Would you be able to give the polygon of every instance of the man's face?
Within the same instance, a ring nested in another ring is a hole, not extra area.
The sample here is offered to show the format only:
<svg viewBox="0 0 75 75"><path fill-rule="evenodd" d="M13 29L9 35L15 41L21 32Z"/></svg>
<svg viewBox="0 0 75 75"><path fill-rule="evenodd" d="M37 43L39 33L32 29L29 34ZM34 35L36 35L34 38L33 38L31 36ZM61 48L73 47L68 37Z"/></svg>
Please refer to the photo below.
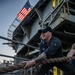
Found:
<svg viewBox="0 0 75 75"><path fill-rule="evenodd" d="M52 36L52 33L48 31L44 33L43 31L41 34L41 36L42 40L46 40Z"/></svg>

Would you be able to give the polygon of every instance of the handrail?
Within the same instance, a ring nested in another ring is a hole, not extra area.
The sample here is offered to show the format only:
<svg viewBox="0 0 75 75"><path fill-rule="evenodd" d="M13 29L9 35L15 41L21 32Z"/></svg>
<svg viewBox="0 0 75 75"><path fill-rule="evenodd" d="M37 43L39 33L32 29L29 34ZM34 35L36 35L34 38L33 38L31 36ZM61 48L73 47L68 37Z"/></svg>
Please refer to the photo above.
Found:
<svg viewBox="0 0 75 75"><path fill-rule="evenodd" d="M19 60L24 60L24 61L28 60L28 59L15 56L11 56L2 54L0 54L0 56L5 57L7 57Z"/></svg>

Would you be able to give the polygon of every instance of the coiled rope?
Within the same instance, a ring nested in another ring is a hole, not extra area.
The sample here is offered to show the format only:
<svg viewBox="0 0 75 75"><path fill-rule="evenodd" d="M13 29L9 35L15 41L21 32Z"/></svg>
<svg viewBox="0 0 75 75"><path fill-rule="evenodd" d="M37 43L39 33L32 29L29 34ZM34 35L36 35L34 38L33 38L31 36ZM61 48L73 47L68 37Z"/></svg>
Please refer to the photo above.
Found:
<svg viewBox="0 0 75 75"><path fill-rule="evenodd" d="M13 72L15 70L23 69L25 65L25 63L19 63L19 64L12 66L11 66L0 68L0 74L3 74L9 72ZM55 63L67 61L69 58L67 57L63 57L59 58L52 58L43 60L38 62L40 64L42 64L46 62L49 63ZM71 60L75 59L75 57L74 55L71 59L73 59Z"/></svg>

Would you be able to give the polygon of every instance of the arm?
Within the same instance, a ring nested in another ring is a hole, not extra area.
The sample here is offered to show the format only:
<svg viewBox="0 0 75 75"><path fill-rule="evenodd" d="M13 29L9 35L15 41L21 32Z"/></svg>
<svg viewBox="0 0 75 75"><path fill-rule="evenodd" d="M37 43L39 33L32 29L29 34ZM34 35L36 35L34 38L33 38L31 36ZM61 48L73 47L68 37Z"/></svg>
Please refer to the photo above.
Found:
<svg viewBox="0 0 75 75"><path fill-rule="evenodd" d="M68 52L67 57L72 57L75 53L75 42L71 47L71 49L69 53Z"/></svg>
<svg viewBox="0 0 75 75"><path fill-rule="evenodd" d="M72 49L74 49L75 51L75 43L74 43L71 48Z"/></svg>
<svg viewBox="0 0 75 75"><path fill-rule="evenodd" d="M39 61L43 60L48 57L51 57L51 55L55 54L57 51L61 46L61 41L57 40L53 40L55 41L52 41L51 45L42 53L35 59L35 62L39 62Z"/></svg>
<svg viewBox="0 0 75 75"><path fill-rule="evenodd" d="M54 55L55 56L56 51L59 55L57 55L58 57L61 53L59 52L62 52L61 45L61 41L59 40L56 40L52 41L52 42L49 47L45 50L45 55L46 53L47 58L52 58L50 57ZM59 48L60 48L60 49L59 50Z"/></svg>
<svg viewBox="0 0 75 75"><path fill-rule="evenodd" d="M49 58L54 54L58 51L57 50L61 47L61 41L57 39L55 41L54 39L51 43L50 45L49 43L49 47L42 53L34 60L37 62L38 62L42 60L44 60L44 59L49 57ZM41 46L40 47L41 49Z"/></svg>
<svg viewBox="0 0 75 75"><path fill-rule="evenodd" d="M44 52L40 54L35 60L36 64L37 63L43 60L47 57L45 53Z"/></svg>
<svg viewBox="0 0 75 75"><path fill-rule="evenodd" d="M74 43L71 48L70 52L67 54L67 57L70 59L67 61L70 61L72 57L75 53L75 43Z"/></svg>
<svg viewBox="0 0 75 75"><path fill-rule="evenodd" d="M26 64L24 68L28 68L32 67L42 60L44 60L46 58L46 54L44 52L42 53L36 58L29 61L25 61L25 65Z"/></svg>
<svg viewBox="0 0 75 75"><path fill-rule="evenodd" d="M47 57L49 57L57 51L61 45L62 44L58 41L56 41L50 45L47 49L45 49L47 50L42 53L36 58L32 60L26 62L26 64L24 68L29 68L35 65L42 60L43 60Z"/></svg>

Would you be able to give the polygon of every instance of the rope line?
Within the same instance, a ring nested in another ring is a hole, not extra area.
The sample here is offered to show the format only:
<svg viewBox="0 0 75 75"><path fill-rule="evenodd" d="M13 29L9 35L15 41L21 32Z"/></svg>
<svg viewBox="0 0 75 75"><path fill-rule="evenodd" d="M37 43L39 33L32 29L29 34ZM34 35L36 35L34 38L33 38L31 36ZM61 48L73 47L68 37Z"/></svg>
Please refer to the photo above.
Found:
<svg viewBox="0 0 75 75"><path fill-rule="evenodd" d="M13 72L15 70L23 69L25 65L25 63L19 63L19 64L12 66L11 66L0 68L0 74L3 74L9 72ZM67 61L69 58L67 57L63 57L59 58L52 58L43 60L38 62L39 64L48 63L55 63ZM74 55L71 59L73 59L71 60L75 59L75 57Z"/></svg>

